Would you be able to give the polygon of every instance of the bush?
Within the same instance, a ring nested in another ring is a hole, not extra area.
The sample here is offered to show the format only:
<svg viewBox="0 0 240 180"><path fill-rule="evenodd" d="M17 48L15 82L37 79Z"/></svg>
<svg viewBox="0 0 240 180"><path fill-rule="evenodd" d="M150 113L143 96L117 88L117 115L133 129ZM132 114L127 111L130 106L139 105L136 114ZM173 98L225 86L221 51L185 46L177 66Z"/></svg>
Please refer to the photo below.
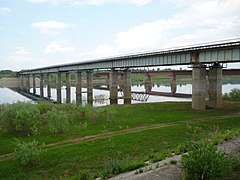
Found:
<svg viewBox="0 0 240 180"><path fill-rule="evenodd" d="M105 166L105 170L100 173L100 176L104 179L109 178L107 177L112 177L114 175L119 174L122 170L122 166L120 161L117 156L112 156L114 157L110 157L110 158L107 162Z"/></svg>
<svg viewBox="0 0 240 180"><path fill-rule="evenodd" d="M41 102L37 104L37 106L41 114L45 114L49 111L51 111L54 105L55 104L49 103L41 103Z"/></svg>
<svg viewBox="0 0 240 180"><path fill-rule="evenodd" d="M10 133L16 133L26 135L35 135L39 134L39 127L41 119L40 111L39 110L36 106L36 105L29 103L22 103L19 102L14 104L8 105L4 105L2 112L2 125L3 131Z"/></svg>
<svg viewBox="0 0 240 180"><path fill-rule="evenodd" d="M223 97L225 99L240 100L240 89L235 88L230 91L232 92L226 93L224 94Z"/></svg>
<svg viewBox="0 0 240 180"><path fill-rule="evenodd" d="M190 146L188 150L188 154L182 156L181 168L185 179L216 179L224 177L229 171L230 169L230 162L228 158L224 153L220 152L218 152L216 146L212 145L208 145L200 143L200 144Z"/></svg>
<svg viewBox="0 0 240 180"><path fill-rule="evenodd" d="M38 141L33 140L32 142L20 142L20 141L16 139L16 145L15 152L17 157L20 161L20 164L24 166L34 166L38 164L39 164L41 156L44 151L39 145Z"/></svg>
<svg viewBox="0 0 240 180"><path fill-rule="evenodd" d="M234 88L234 90L233 88L229 94L230 97L236 100L239 100L240 98L240 89Z"/></svg>
<svg viewBox="0 0 240 180"><path fill-rule="evenodd" d="M98 108L93 108L92 106L86 105L84 106L80 106L78 107L78 111L80 112L82 117L79 118L87 120L95 121L99 119L100 119L102 113L102 109Z"/></svg>
<svg viewBox="0 0 240 180"><path fill-rule="evenodd" d="M60 110L59 112L56 108L53 108L52 110L47 113L48 123L49 128L50 132L55 133L64 133L67 129L68 131L69 124L67 116L65 112Z"/></svg>

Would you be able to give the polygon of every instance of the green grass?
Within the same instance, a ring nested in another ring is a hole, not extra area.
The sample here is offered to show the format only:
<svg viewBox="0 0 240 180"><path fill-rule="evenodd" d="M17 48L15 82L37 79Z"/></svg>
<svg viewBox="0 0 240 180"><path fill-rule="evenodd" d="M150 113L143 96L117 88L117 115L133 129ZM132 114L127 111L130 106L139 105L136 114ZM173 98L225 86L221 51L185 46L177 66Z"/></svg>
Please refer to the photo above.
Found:
<svg viewBox="0 0 240 180"><path fill-rule="evenodd" d="M67 143L63 146L57 146L47 149L38 167L21 167L14 158L6 159L0 162L0 176L4 179L56 179L66 176L73 176L84 170L89 172L96 177L102 175L108 164L108 160L112 157L117 157L121 164L121 171L131 170L137 167L143 166L145 161L156 161L172 155L173 151L177 153L179 145L186 143L192 140L208 139L215 132L226 132L226 130L236 130L238 133L240 129L240 118L236 114L240 112L240 103L236 101L233 105L225 104L222 109L216 110L197 111L191 109L191 103L187 102L182 103L160 103L112 106L111 109L117 112L113 119L107 120L107 107L96 108L102 112L98 119L92 120L79 120L74 114L78 112L72 110L70 105L63 106L67 113L72 119L72 123L69 130L63 134L50 134L46 131L39 136L30 137L18 136L14 136L21 140L28 141L34 139L47 144L64 140L108 132L114 132L119 133L120 131L138 127L169 123L174 123L174 126L159 127L144 129L140 131L127 132L114 135L109 135L103 138L77 143ZM0 153L3 154L14 152L13 136L2 134L0 140ZM82 123L87 123L87 127L83 127ZM47 111L42 106L42 112Z"/></svg>

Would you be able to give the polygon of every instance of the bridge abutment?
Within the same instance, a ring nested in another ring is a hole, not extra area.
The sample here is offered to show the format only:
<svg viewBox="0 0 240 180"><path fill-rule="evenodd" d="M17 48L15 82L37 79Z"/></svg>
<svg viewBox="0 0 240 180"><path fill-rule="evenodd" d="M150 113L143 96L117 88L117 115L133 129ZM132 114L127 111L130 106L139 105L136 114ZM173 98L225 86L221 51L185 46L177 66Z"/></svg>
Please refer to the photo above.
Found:
<svg viewBox="0 0 240 180"><path fill-rule="evenodd" d="M87 71L87 100L88 104L92 106L93 104L93 72L94 71L91 70Z"/></svg>
<svg viewBox="0 0 240 180"><path fill-rule="evenodd" d="M77 105L81 105L82 103L82 75L80 71L77 71L76 76L76 101Z"/></svg>
<svg viewBox="0 0 240 180"><path fill-rule="evenodd" d="M57 97L57 103L60 104L61 104L62 100L61 93L61 83L62 85L61 80L62 82L61 77L61 72L57 72L56 83Z"/></svg>
<svg viewBox="0 0 240 180"><path fill-rule="evenodd" d="M209 68L209 92L208 90L209 96L209 107L214 108L221 108L222 106L222 66L219 66L221 65L217 63L215 64Z"/></svg>
<svg viewBox="0 0 240 180"><path fill-rule="evenodd" d="M117 104L118 102L118 72L116 70L112 69L110 73L109 80L110 97L110 104Z"/></svg>
<svg viewBox="0 0 240 180"><path fill-rule="evenodd" d="M199 63L200 64L195 64L193 65L192 76L192 108L194 109L201 110L205 110L205 106L206 90L206 66Z"/></svg>

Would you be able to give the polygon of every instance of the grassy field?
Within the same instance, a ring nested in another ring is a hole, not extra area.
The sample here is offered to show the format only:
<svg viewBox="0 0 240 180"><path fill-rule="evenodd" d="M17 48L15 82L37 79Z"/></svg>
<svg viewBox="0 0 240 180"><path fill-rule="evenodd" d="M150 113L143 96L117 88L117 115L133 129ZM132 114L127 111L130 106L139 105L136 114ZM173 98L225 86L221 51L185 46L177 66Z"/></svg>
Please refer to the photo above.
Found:
<svg viewBox="0 0 240 180"><path fill-rule="evenodd" d="M222 109L214 110L199 111L191 109L191 103L187 102L174 102L112 106L95 108L85 107L78 107L70 105L36 104L30 106L36 106L40 111L42 122L39 129L40 135L30 136L26 136L14 133L1 133L0 144L0 177L4 179L42 179L77 178L82 171L86 171L93 177L108 176L116 173L109 170L113 166L120 167L117 173L131 170L139 167L144 166L144 162L149 161L155 162L176 153L180 153L183 146L187 143L204 139L219 139L224 138L224 134L233 131L235 135L240 133L240 102L231 102L225 101ZM45 143L45 149L47 150L43 155L38 165L34 166L22 166L14 155L15 144L14 143L14 137L21 141L28 142L34 139L41 143ZM68 129L63 133L53 133L48 130L48 114L54 107L60 112L64 112L67 117L69 124ZM0 106L1 114L3 114L5 106Z"/></svg>

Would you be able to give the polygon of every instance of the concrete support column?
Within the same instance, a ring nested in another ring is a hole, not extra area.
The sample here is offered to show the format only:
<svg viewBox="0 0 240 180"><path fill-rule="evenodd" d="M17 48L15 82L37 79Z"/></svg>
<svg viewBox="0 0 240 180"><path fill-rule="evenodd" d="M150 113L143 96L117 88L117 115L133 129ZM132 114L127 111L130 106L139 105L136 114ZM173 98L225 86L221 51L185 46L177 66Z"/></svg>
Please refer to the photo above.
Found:
<svg viewBox="0 0 240 180"><path fill-rule="evenodd" d="M206 77L206 100L209 100L209 74L207 74Z"/></svg>
<svg viewBox="0 0 240 180"><path fill-rule="evenodd" d="M173 75L171 81L171 90L172 94L175 94L177 90L176 79L176 75Z"/></svg>
<svg viewBox="0 0 240 180"><path fill-rule="evenodd" d="M194 109L201 110L205 110L205 106L206 90L206 66L201 64L195 64L193 65L192 76L192 108Z"/></svg>
<svg viewBox="0 0 240 180"><path fill-rule="evenodd" d="M33 81L33 94L36 94L36 75L34 74L32 75Z"/></svg>
<svg viewBox="0 0 240 180"><path fill-rule="evenodd" d="M151 76L147 74L146 78L144 80L145 92L147 93L151 91L152 89L152 80Z"/></svg>
<svg viewBox="0 0 240 180"><path fill-rule="evenodd" d="M112 69L110 73L109 80L110 97L110 104L117 104L118 102L118 72L116 70Z"/></svg>
<svg viewBox="0 0 240 180"><path fill-rule="evenodd" d="M29 93L30 93L30 75L28 73L26 76L26 92Z"/></svg>
<svg viewBox="0 0 240 180"><path fill-rule="evenodd" d="M47 96L49 100L51 97L51 75L49 72L47 75Z"/></svg>
<svg viewBox="0 0 240 180"><path fill-rule="evenodd" d="M20 91L23 91L24 89L23 75L21 73L19 76L20 87Z"/></svg>
<svg viewBox="0 0 240 180"><path fill-rule="evenodd" d="M22 85L22 91L27 92L27 86L26 79L26 75L22 75L21 79Z"/></svg>
<svg viewBox="0 0 240 180"><path fill-rule="evenodd" d="M123 74L124 78L124 104L131 104L131 98L132 100L131 95L131 70L127 69L129 70L124 71L124 76Z"/></svg>
<svg viewBox="0 0 240 180"><path fill-rule="evenodd" d="M40 76L40 97L43 98L44 96L43 82L43 73L41 73Z"/></svg>
<svg viewBox="0 0 240 180"><path fill-rule="evenodd" d="M66 103L71 103L71 74L72 73L68 72L66 74Z"/></svg>
<svg viewBox="0 0 240 180"><path fill-rule="evenodd" d="M61 104L62 100L61 93L61 87L62 85L61 80L62 82L61 77L61 72L57 72L56 84L57 96L57 103L60 104Z"/></svg>
<svg viewBox="0 0 240 180"><path fill-rule="evenodd" d="M220 64L217 63L215 64L209 68L209 107L214 108L221 108L222 106L222 66L221 68Z"/></svg>
<svg viewBox="0 0 240 180"><path fill-rule="evenodd" d="M80 71L78 71L76 75L76 101L77 105L81 105L82 103L82 75Z"/></svg>
<svg viewBox="0 0 240 180"><path fill-rule="evenodd" d="M90 70L88 71L87 72L87 101L89 105L93 105L93 72L94 71Z"/></svg>

